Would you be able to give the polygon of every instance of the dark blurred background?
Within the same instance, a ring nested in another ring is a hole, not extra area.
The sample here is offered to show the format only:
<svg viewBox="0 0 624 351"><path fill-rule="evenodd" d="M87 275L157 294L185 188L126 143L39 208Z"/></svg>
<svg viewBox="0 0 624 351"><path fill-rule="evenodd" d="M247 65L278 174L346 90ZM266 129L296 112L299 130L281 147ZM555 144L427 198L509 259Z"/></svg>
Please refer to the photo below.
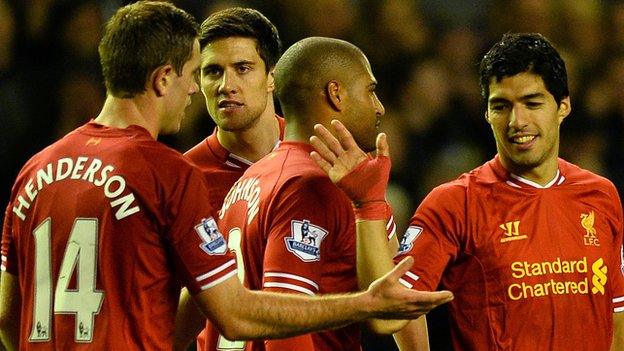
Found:
<svg viewBox="0 0 624 351"><path fill-rule="evenodd" d="M215 1L181 0L172 2L193 14L200 22L215 10L233 6L253 7L264 13L278 28L286 48L295 41L308 36L328 36L348 40L359 46L368 56L379 84L378 93L387 111L381 128L389 135L393 162L390 196L401 233L420 200L435 186L451 179L494 157L495 145L484 116L484 104L479 93L477 67L480 57L506 32L539 32L551 39L567 61L573 111L562 126L561 153L563 158L611 179L621 192L624 184L624 1L606 0L329 0ZM0 0L0 159L4 168L0 173L0 199L6 205L13 181L23 163L37 151L97 115L105 97L97 53L102 25L117 8L132 1L110 0ZM161 138L178 151L185 151L212 132L213 124L205 109L202 94L197 94L178 135ZM432 350L450 350L444 309L429 315ZM366 336L366 350L392 350L386 339Z"/></svg>

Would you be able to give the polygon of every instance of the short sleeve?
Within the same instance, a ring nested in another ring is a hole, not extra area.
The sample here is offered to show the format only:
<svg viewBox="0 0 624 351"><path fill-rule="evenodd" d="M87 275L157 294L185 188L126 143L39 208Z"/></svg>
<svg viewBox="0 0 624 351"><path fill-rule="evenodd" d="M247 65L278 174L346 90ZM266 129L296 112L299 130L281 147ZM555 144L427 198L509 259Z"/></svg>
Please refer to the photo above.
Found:
<svg viewBox="0 0 624 351"><path fill-rule="evenodd" d="M348 247L349 235L353 237L354 223L351 206L345 195L326 178L317 177L313 178L297 178L280 188L275 195L269 210L270 222L268 226L267 246L264 258L263 289L294 292L313 295L318 292L324 263L329 255L341 254L335 250L344 250Z"/></svg>
<svg viewBox="0 0 624 351"><path fill-rule="evenodd" d="M609 278L613 283L612 287L613 291L613 308L615 313L620 313L624 312L624 257L623 236L624 228L621 202L616 190L613 187L614 202L617 206L616 210L615 223L613 224L614 232L612 248L613 252L612 256L614 260L612 267L615 269L611 269Z"/></svg>
<svg viewBox="0 0 624 351"><path fill-rule="evenodd" d="M307 334L284 339L264 340L265 351L279 351L286 350L309 351L315 351L315 349L312 334Z"/></svg>
<svg viewBox="0 0 624 351"><path fill-rule="evenodd" d="M415 263L402 279L402 283L410 288L421 290L435 290L446 267L458 257L462 241L463 221L465 217L466 200L464 188L460 186L445 184L433 190L425 199L416 211L410 222L409 226L401 240L398 255L394 258L397 263L407 256L413 256Z"/></svg>
<svg viewBox="0 0 624 351"><path fill-rule="evenodd" d="M12 205L8 204L5 214L0 249L0 257L1 261L0 265L0 269L3 273L5 271L14 275L17 275L17 260L15 242L14 242L12 226L11 222L13 218L12 211Z"/></svg>
<svg viewBox="0 0 624 351"><path fill-rule="evenodd" d="M386 204L386 229L387 239L390 241L396 234L397 227L394 219L392 207L387 203Z"/></svg>
<svg viewBox="0 0 624 351"><path fill-rule="evenodd" d="M169 203L171 223L168 233L178 274L183 283L188 287L192 295L218 284L235 275L237 271L235 259L229 251L225 240L218 228L216 222L211 215L214 211L206 200L207 190L200 172L193 168L177 187Z"/></svg>

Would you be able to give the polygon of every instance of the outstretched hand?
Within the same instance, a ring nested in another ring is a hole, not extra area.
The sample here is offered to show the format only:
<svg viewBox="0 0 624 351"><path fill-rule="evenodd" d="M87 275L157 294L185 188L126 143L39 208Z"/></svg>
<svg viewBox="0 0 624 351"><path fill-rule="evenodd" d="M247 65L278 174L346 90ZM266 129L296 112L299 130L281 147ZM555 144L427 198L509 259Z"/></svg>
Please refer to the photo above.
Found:
<svg viewBox="0 0 624 351"><path fill-rule="evenodd" d="M367 292L372 297L372 304L376 319L416 319L432 310L432 309L453 299L453 294L449 291L439 291L431 292L412 290L407 288L400 283L400 279L411 267L413 263L413 257L407 257L400 262L394 269L382 277L371 283Z"/></svg>

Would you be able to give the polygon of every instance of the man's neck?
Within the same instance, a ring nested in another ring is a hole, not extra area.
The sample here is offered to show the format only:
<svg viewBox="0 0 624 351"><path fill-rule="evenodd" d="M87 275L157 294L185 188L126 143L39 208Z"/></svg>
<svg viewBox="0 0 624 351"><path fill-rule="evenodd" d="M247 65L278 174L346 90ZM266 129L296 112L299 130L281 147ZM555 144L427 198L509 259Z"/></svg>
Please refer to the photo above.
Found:
<svg viewBox="0 0 624 351"><path fill-rule="evenodd" d="M527 168L525 169L511 166L506 164L505 160L501 158L501 163L505 169L509 172L514 175L533 182L539 184L540 186L544 186L550 183L557 176L558 168L558 159L550 160L543 163L535 167Z"/></svg>
<svg viewBox="0 0 624 351"><path fill-rule="evenodd" d="M292 141L296 141L300 142L309 143L309 139L313 134L313 129L314 128L294 122L292 123L287 123L285 130L284 140Z"/></svg>
<svg viewBox="0 0 624 351"><path fill-rule="evenodd" d="M314 126L317 124L322 124L331 131L330 121L338 116L327 113L321 109L317 109L313 115L309 114L300 114L295 116L291 116L286 124L284 140L304 142L305 143L309 143L310 137L314 135Z"/></svg>
<svg viewBox="0 0 624 351"><path fill-rule="evenodd" d="M262 115L251 128L240 131L227 131L220 129L217 130L217 137L221 145L230 152L247 160L254 162L265 156L272 151L279 140L280 132L280 126L273 110Z"/></svg>
<svg viewBox="0 0 624 351"><path fill-rule="evenodd" d="M145 128L155 140L159 133L157 117L156 111L151 104L147 102L143 96L139 96L134 98L124 99L108 95L100 113L95 119L96 123L110 127L119 128L126 128L131 125L136 125Z"/></svg>

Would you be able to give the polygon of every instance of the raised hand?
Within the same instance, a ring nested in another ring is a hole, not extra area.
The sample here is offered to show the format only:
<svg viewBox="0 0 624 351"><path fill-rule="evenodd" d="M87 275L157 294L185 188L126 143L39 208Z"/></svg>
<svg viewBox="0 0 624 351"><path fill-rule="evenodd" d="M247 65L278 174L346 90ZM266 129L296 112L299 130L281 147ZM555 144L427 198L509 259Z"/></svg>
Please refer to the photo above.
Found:
<svg viewBox="0 0 624 351"><path fill-rule="evenodd" d="M339 186L349 197L354 202L356 218L361 219L385 219L387 205L385 199L385 193L389 177L391 164L389 156L389 149L384 132L379 134L376 139L377 157L372 158L360 149L350 133L341 122L334 119L331 123L336 135L333 134L323 126L319 124L315 125L315 136L310 137L310 141L315 150L310 154L316 163L327 173L331 180Z"/></svg>
<svg viewBox="0 0 624 351"><path fill-rule="evenodd" d="M320 124L315 125L314 129L316 135L311 137L310 141L315 150L310 154L317 163L329 176L334 183L338 183L343 177L356 168L361 162L370 158L365 152L360 149L351 134L341 122L335 119L331 123L336 135ZM376 139L377 156L389 157L389 147L387 143L385 133L380 133Z"/></svg>
<svg viewBox="0 0 624 351"><path fill-rule="evenodd" d="M367 293L371 296L373 308L376 318L383 319L415 319L427 313L437 306L448 302L453 299L453 294L449 291L443 291L429 292L413 290L407 288L401 284L399 280L411 267L413 263L413 257L407 257L400 262L394 269L382 277L374 281L369 287Z"/></svg>

